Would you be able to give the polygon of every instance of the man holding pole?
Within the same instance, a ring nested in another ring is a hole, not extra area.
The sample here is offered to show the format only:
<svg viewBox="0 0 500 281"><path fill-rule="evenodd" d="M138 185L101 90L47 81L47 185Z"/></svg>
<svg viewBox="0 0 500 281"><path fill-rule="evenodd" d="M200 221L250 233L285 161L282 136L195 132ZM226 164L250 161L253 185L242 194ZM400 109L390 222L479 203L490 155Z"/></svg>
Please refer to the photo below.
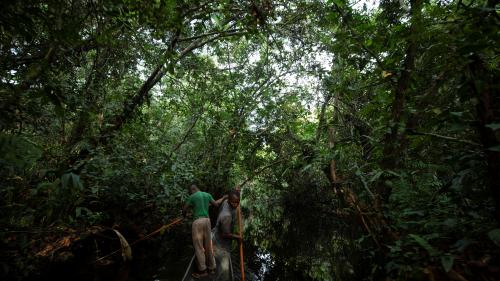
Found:
<svg viewBox="0 0 500 281"><path fill-rule="evenodd" d="M231 244L232 240L236 240L239 242L240 258L240 266L242 281L245 281L245 275L243 267L243 250L242 235L243 229L241 217L240 202L240 190L231 190L228 195L228 200L223 202L217 221L215 228L214 240L217 246L223 250L229 255L230 254ZM239 233L233 233L232 230L234 227L235 223L239 223Z"/></svg>
<svg viewBox="0 0 500 281"><path fill-rule="evenodd" d="M189 196L183 209L183 215L185 215L190 206L193 210L192 237L198 268L198 270L191 275L195 278L203 277L208 275L207 270L211 273L215 273L216 265L212 247L211 236L211 225L208 212L209 204L217 206L227 197L223 197L216 201L213 198L210 194L199 190L197 186L193 184L189 189L191 195Z"/></svg>
<svg viewBox="0 0 500 281"><path fill-rule="evenodd" d="M218 246L225 250L229 252L231 247L231 241L236 240L241 243L242 237L240 234L232 233L237 217L237 210L239 206L240 200L239 193L233 190L229 192L228 196L228 200L223 202L220 212L218 216L215 228L215 240Z"/></svg>

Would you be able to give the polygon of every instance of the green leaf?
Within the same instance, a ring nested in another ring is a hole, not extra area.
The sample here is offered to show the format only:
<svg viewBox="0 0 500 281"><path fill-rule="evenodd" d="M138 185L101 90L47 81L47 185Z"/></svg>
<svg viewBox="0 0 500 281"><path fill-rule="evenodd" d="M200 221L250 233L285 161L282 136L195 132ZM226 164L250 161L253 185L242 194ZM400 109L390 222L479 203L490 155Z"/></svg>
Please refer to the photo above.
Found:
<svg viewBox="0 0 500 281"><path fill-rule="evenodd" d="M380 170L378 171L373 175L369 181L370 182L374 182L380 178L380 177L383 173L384 172Z"/></svg>
<svg viewBox="0 0 500 281"><path fill-rule="evenodd" d="M420 246L427 250L427 251L431 256L435 256L439 254L439 252L430 245L425 239L418 235L414 234L409 234L409 236L415 240Z"/></svg>
<svg viewBox="0 0 500 281"><path fill-rule="evenodd" d="M78 217L82 217L81 216L82 207L76 207L75 212L75 217L80 218Z"/></svg>
<svg viewBox="0 0 500 281"><path fill-rule="evenodd" d="M488 232L488 237L498 246L500 246L500 229L495 229Z"/></svg>
<svg viewBox="0 0 500 281"><path fill-rule="evenodd" d="M436 114L437 115L441 114L442 112L439 108L436 108L432 109L432 112Z"/></svg>
<svg viewBox="0 0 500 281"><path fill-rule="evenodd" d="M64 188L68 187L71 182L71 187L81 189L83 188L83 186L80 180L80 176L73 173L66 173L68 174L64 174L61 178L62 182L62 187Z"/></svg>
<svg viewBox="0 0 500 281"><path fill-rule="evenodd" d="M492 147L487 148L489 149L487 150L493 151L500 152L500 145Z"/></svg>
<svg viewBox="0 0 500 281"><path fill-rule="evenodd" d="M452 218L450 218L446 219L443 223L443 225L444 225L451 228L456 226L458 223L456 219Z"/></svg>
<svg viewBox="0 0 500 281"><path fill-rule="evenodd" d="M211 19L215 26L220 29L222 26L222 22L220 17L219 14L212 14Z"/></svg>
<svg viewBox="0 0 500 281"><path fill-rule="evenodd" d="M80 176L75 174L71 173L71 175L73 187L75 187L79 189L83 189L83 186L80 180Z"/></svg>
<svg viewBox="0 0 500 281"><path fill-rule="evenodd" d="M450 254L446 254L446 255L441 256L441 263L445 272L449 272L453 266L454 262L454 256Z"/></svg>
<svg viewBox="0 0 500 281"><path fill-rule="evenodd" d="M75 217L77 218L82 217L83 214L82 211L85 212L86 215L88 215L92 214L92 211L89 209L85 207L76 207L75 210Z"/></svg>
<svg viewBox="0 0 500 281"><path fill-rule="evenodd" d="M449 128L452 131L462 131L467 127L464 124L454 123L452 123Z"/></svg>
<svg viewBox="0 0 500 281"><path fill-rule="evenodd" d="M462 252L470 245L475 242L470 240L465 239L461 239L457 241L452 247L456 248L457 251Z"/></svg>
<svg viewBox="0 0 500 281"><path fill-rule="evenodd" d="M65 188L68 186L69 180L71 178L71 174L73 173L68 173L70 174L65 174L61 177L62 187Z"/></svg>
<svg viewBox="0 0 500 281"><path fill-rule="evenodd" d="M312 167L312 164L309 164L307 165L303 168L302 168L301 172L305 172L306 171Z"/></svg>
<svg viewBox="0 0 500 281"><path fill-rule="evenodd" d="M493 123L485 125L487 127L493 129L491 130L496 130L500 129L500 123Z"/></svg>

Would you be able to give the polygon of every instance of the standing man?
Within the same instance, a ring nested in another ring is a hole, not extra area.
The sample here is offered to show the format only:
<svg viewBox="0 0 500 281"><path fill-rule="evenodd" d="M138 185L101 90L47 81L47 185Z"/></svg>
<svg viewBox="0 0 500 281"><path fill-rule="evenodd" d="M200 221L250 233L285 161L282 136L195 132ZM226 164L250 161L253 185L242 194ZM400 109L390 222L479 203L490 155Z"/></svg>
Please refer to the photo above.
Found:
<svg viewBox="0 0 500 281"><path fill-rule="evenodd" d="M193 272L192 276L195 278L203 277L208 275L207 268L211 274L215 272L216 267L211 240L211 226L208 211L210 205L218 206L226 197L223 197L216 201L213 198L210 194L199 190L197 186L193 184L189 189L191 195L189 196L183 209L184 216L190 206L193 210L192 238L197 260L198 271Z"/></svg>
<svg viewBox="0 0 500 281"><path fill-rule="evenodd" d="M217 220L215 228L215 241L218 246L230 253L232 239L233 240L237 240L240 244L242 241L242 235L231 232L237 220L236 210L240 203L240 195L238 190L229 191L228 200L223 203L219 214Z"/></svg>

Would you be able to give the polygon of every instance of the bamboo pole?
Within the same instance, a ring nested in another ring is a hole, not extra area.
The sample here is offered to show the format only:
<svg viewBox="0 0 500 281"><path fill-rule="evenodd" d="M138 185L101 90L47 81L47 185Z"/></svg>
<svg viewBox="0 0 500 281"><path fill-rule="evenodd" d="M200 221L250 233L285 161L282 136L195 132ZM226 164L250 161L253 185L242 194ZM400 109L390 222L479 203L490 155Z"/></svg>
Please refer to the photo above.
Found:
<svg viewBox="0 0 500 281"><path fill-rule="evenodd" d="M162 226L158 229L141 238L136 240L133 242L128 245L131 246L154 235L160 232L160 231L165 230L181 222L183 219L182 217L178 217L170 222L171 223ZM122 251L122 248L119 249L93 261L93 263L97 262L106 258L112 256L112 255Z"/></svg>
<svg viewBox="0 0 500 281"><path fill-rule="evenodd" d="M240 261L241 279L243 281L245 281L244 262L243 253L243 240L242 242L243 234L243 225L241 215L241 208L239 205L238 210L239 229L241 240L239 241L240 247Z"/></svg>

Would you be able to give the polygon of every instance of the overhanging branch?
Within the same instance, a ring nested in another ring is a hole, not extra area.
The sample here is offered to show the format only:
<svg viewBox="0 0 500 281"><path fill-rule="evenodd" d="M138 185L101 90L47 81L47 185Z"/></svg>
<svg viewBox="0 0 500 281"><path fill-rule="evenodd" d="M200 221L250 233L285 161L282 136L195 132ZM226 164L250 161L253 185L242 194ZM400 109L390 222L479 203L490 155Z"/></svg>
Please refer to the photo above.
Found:
<svg viewBox="0 0 500 281"><path fill-rule="evenodd" d="M448 136L445 136L433 133L422 132L416 131L412 129L408 129L406 130L409 135L419 135L428 136L445 140L461 143L467 144L475 146L481 146L481 144L471 141L467 140L464 140Z"/></svg>

